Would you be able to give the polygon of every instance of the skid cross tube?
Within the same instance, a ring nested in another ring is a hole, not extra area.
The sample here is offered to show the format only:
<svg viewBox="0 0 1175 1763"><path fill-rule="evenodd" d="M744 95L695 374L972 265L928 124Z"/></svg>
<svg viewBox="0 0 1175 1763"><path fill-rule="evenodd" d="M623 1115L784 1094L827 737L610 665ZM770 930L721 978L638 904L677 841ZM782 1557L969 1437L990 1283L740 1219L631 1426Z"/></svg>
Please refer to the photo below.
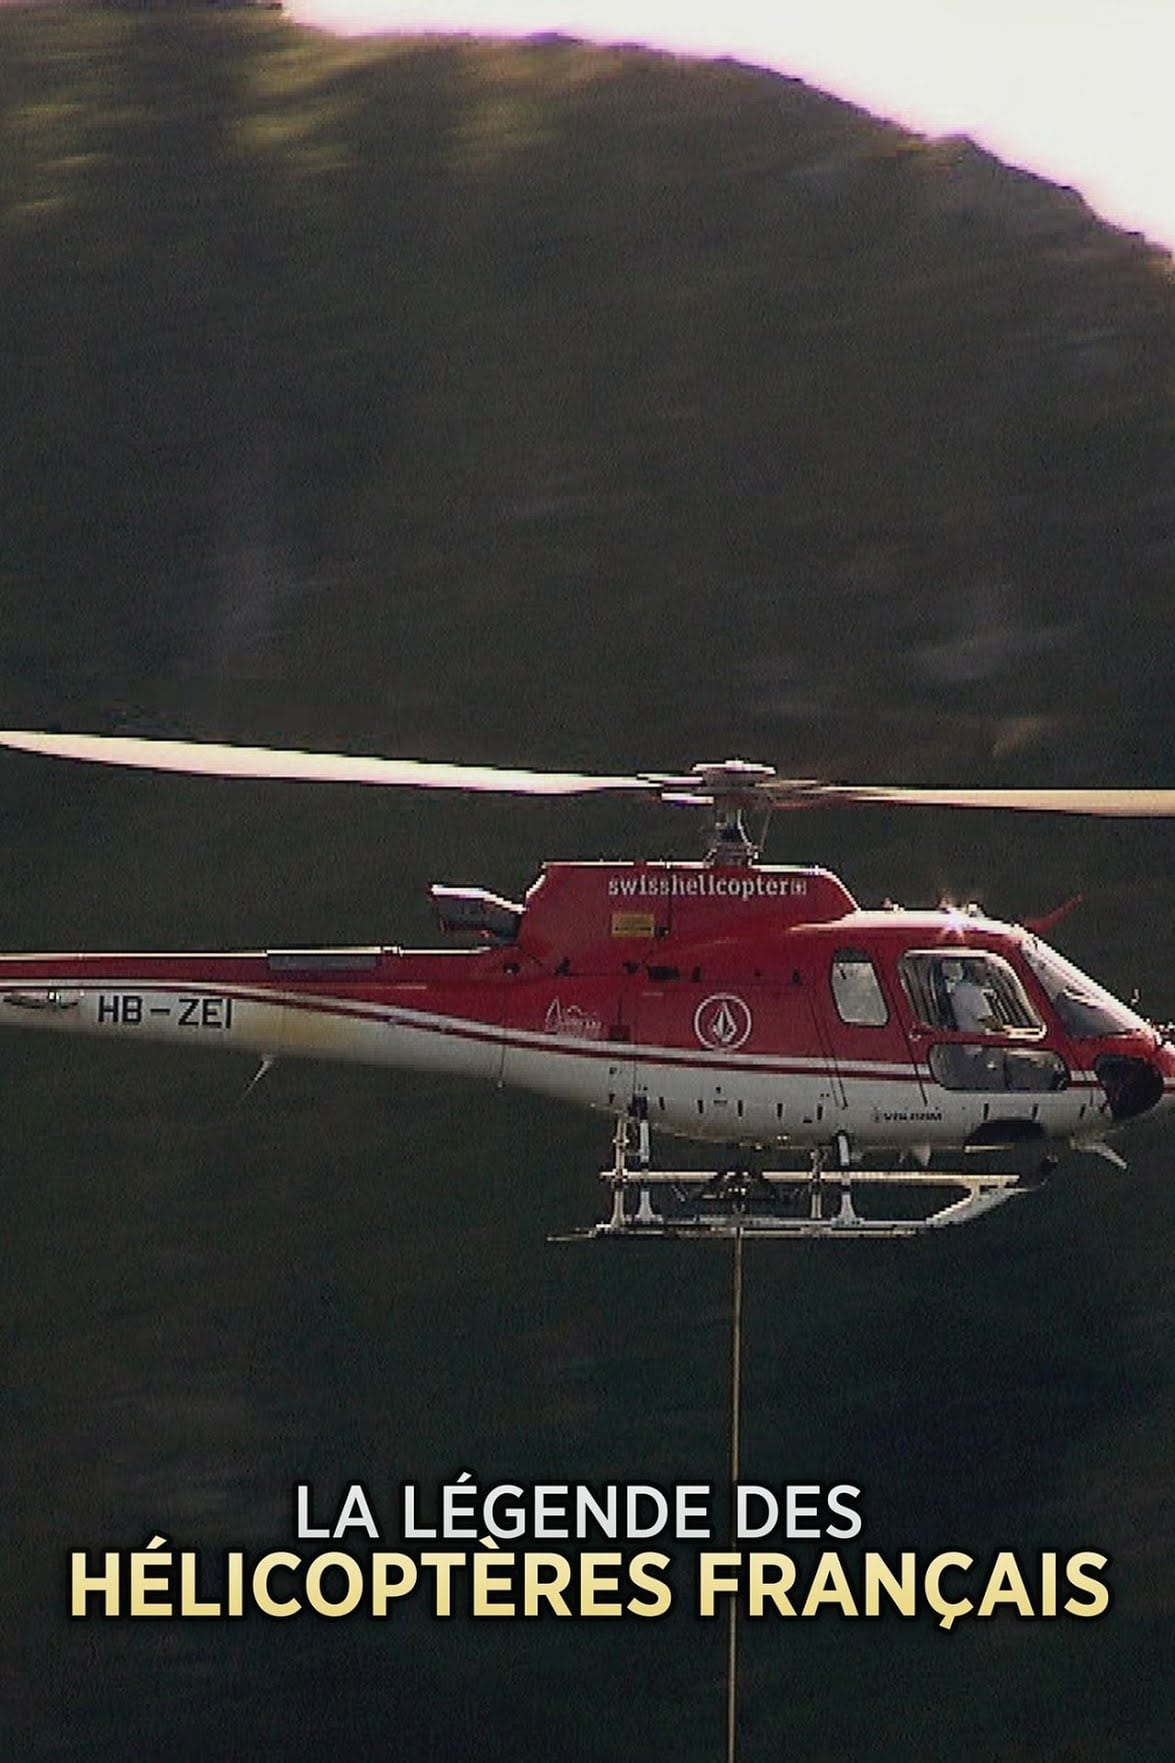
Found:
<svg viewBox="0 0 1175 1763"><path fill-rule="evenodd" d="M879 1237L910 1237L971 1221L1030 1191L1018 1174L978 1172L967 1170L851 1169L840 1145L813 1153L809 1169L654 1169L647 1166L647 1123L622 1115L617 1123L614 1164L600 1174L612 1197L608 1219L551 1241L725 1237L741 1233L762 1237L846 1240ZM905 1217L876 1216L858 1210L856 1200L867 1207L866 1194L875 1196L889 1188L919 1195L929 1204ZM638 1153L634 1167L627 1156L632 1125L638 1128Z"/></svg>

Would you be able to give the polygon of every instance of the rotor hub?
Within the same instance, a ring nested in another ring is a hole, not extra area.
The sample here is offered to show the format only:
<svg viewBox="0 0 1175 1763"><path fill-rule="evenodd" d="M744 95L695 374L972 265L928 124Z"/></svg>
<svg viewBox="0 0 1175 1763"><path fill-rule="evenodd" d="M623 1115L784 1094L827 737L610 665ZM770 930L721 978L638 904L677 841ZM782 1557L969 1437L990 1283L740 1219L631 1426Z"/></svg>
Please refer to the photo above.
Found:
<svg viewBox="0 0 1175 1763"><path fill-rule="evenodd" d="M709 807L713 813L712 830L705 858L708 862L747 867L759 858L771 810L768 788L777 778L776 768L739 759L696 764L688 775L660 779L662 799L670 803ZM748 831L745 816L755 810L762 818L754 835Z"/></svg>
<svg viewBox="0 0 1175 1763"><path fill-rule="evenodd" d="M665 802L711 808L712 828L705 861L747 867L759 859L772 807L770 789L778 775L774 767L735 758L719 762L703 762L695 765L687 776L659 778L661 796ZM754 811L762 818L754 834L748 831L745 816Z"/></svg>

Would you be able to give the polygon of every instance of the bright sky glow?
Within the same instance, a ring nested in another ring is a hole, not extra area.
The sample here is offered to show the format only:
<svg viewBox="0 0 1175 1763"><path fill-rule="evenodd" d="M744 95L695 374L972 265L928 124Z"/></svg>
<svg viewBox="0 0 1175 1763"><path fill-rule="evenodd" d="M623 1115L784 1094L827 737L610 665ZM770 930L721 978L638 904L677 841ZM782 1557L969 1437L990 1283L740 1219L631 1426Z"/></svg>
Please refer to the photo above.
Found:
<svg viewBox="0 0 1175 1763"><path fill-rule="evenodd" d="M1001 158L1078 189L1098 214L1175 251L1175 0L705 0L396 0L289 0L288 11L299 21L346 33L452 31L504 36L554 31L598 41L633 42L703 56L726 55L791 74L924 133L969 135Z"/></svg>

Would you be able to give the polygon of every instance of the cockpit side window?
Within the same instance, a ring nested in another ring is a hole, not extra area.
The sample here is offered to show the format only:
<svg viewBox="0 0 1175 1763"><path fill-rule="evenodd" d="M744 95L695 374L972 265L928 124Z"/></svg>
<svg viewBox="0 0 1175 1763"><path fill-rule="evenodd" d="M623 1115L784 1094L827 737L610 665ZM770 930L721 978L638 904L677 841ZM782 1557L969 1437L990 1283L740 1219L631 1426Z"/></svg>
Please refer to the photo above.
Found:
<svg viewBox="0 0 1175 1763"><path fill-rule="evenodd" d="M872 961L863 950L843 949L835 952L831 970L831 988L838 1013L843 1023L860 1026L884 1026L888 1020L888 1008Z"/></svg>
<svg viewBox="0 0 1175 1763"><path fill-rule="evenodd" d="M909 952L899 961L899 970L914 1013L923 1025L933 1030L979 1035L1039 1035L1044 1026L1028 999L1015 972L1001 957L984 951L941 951Z"/></svg>

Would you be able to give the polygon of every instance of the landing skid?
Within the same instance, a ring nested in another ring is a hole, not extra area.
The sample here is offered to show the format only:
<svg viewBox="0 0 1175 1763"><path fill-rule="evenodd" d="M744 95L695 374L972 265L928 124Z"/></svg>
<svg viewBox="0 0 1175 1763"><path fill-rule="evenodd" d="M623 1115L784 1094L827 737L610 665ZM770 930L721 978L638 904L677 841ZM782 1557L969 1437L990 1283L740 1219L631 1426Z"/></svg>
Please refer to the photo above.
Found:
<svg viewBox="0 0 1175 1763"><path fill-rule="evenodd" d="M743 1235L772 1238L839 1240L911 1237L974 1220L1030 1190L1017 1174L896 1169L878 1170L849 1169L844 1141L833 1152L815 1151L808 1170L738 1168L719 1171L661 1170L629 1165L627 1124L617 1130L615 1163L600 1178L611 1190L609 1219L586 1229L549 1238L553 1242L666 1237L681 1240ZM869 1216L856 1209L863 1190L876 1200L889 1187L923 1197L931 1207L908 1217ZM647 1158L647 1125L638 1119L638 1155Z"/></svg>

